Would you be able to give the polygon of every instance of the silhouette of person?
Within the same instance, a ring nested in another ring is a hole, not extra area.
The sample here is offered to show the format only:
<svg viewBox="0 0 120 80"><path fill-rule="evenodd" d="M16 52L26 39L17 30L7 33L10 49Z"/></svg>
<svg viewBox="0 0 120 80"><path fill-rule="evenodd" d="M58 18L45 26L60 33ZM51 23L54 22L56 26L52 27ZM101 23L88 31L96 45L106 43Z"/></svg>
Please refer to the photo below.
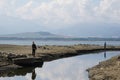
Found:
<svg viewBox="0 0 120 80"><path fill-rule="evenodd" d="M106 50L104 53L104 58L106 58Z"/></svg>
<svg viewBox="0 0 120 80"><path fill-rule="evenodd" d="M104 44L104 50L106 50L106 41Z"/></svg>
<svg viewBox="0 0 120 80"><path fill-rule="evenodd" d="M32 72L32 77L31 75L32 80L35 80L36 77L35 68Z"/></svg>
<svg viewBox="0 0 120 80"><path fill-rule="evenodd" d="M106 41L104 44L104 58L106 58Z"/></svg>
<svg viewBox="0 0 120 80"><path fill-rule="evenodd" d="M34 42L33 40L32 47L32 55L35 57L36 50L37 48L35 43Z"/></svg>

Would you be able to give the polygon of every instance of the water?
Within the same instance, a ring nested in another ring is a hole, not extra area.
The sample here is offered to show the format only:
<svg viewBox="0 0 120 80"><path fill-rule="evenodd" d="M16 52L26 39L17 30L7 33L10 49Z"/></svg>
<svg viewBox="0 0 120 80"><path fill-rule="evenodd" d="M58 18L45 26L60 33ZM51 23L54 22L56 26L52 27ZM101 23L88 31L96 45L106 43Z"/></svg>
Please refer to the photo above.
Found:
<svg viewBox="0 0 120 80"><path fill-rule="evenodd" d="M91 44L100 45L104 45L104 42L106 41L49 41L51 40L47 41L35 40L35 43L38 45L68 45L81 44ZM33 41L31 40L0 40L0 44L9 44L22 45L31 45ZM118 45L116 46L120 45L120 41L107 41L107 45Z"/></svg>
<svg viewBox="0 0 120 80"><path fill-rule="evenodd" d="M100 62L110 58L113 56L120 54L120 51L115 51L111 52L106 52L106 58L104 58L104 52L102 52L94 54L79 55L79 56L72 57L60 59L48 62L45 62L43 66L41 67L43 68L35 68L36 73L37 75L35 80L89 80L88 77L88 73L86 72L86 68L87 69L99 63ZM32 80L31 77L32 73L30 72L26 72L26 74L19 75L19 76L14 74L13 76L9 77L0 77L0 80ZM19 73L21 72L25 72L26 68L24 71L18 71ZM15 73L14 71L13 73ZM6 74L5 76L7 76Z"/></svg>

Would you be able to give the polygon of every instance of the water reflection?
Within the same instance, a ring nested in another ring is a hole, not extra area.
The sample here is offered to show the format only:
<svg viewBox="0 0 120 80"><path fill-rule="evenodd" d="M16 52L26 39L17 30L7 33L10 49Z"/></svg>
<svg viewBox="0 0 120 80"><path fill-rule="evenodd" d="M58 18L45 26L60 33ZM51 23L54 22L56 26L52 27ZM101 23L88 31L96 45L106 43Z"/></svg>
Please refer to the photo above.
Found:
<svg viewBox="0 0 120 80"><path fill-rule="evenodd" d="M32 75L31 79L34 80L35 80L36 76L35 68L34 70L33 68Z"/></svg>
<svg viewBox="0 0 120 80"><path fill-rule="evenodd" d="M48 62L45 62L42 68L36 67L38 68L30 68L32 69L26 68L23 70L20 69L16 71L12 71L14 72L8 74L4 77L0 77L0 80L89 80L88 77L88 73L87 75L86 69L87 69L99 63L99 62L107 59L112 57L113 56L120 54L119 50L118 52L108 52L106 53L107 55L106 59L104 59L103 54L104 56L104 52L98 54L94 54L82 55L74 57L61 59ZM13 76L8 76L8 75L12 75Z"/></svg>
<svg viewBox="0 0 120 80"><path fill-rule="evenodd" d="M100 52L102 53L94 54L82 55L70 58L68 58L57 60L50 62L45 63L44 67L40 69L41 68L36 68L36 71L37 75L36 80L89 80L88 77L88 73L86 72L86 68L87 69L97 64L102 61L110 58L113 56L120 54L120 52L108 52L106 53L107 55L106 59L103 57L104 53L104 52Z"/></svg>
<svg viewBox="0 0 120 80"><path fill-rule="evenodd" d="M104 46L104 58L106 58L106 46L107 46L105 41Z"/></svg>
<svg viewBox="0 0 120 80"><path fill-rule="evenodd" d="M32 73L32 80L34 80L36 76L35 75L35 69L36 67L22 67L24 68L14 69L10 69L4 70L0 70L0 77L9 77L20 76L24 76L28 73ZM41 68L42 68L43 64L42 62L38 67Z"/></svg>
<svg viewBox="0 0 120 80"><path fill-rule="evenodd" d="M106 55L106 50L104 53L104 58L108 57Z"/></svg>

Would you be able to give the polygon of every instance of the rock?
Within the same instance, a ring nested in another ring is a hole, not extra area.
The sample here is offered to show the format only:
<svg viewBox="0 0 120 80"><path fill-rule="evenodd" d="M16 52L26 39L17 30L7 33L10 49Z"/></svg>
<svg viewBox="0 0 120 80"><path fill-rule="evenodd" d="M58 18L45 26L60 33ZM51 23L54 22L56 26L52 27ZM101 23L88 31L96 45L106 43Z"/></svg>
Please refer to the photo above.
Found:
<svg viewBox="0 0 120 80"><path fill-rule="evenodd" d="M24 66L29 66L30 67L31 66L36 67L34 66L39 67L43 65L43 61L42 58L36 57L31 57L29 58L20 58L12 59L13 63L17 65Z"/></svg>
<svg viewBox="0 0 120 80"><path fill-rule="evenodd" d="M15 58L26 58L28 56L24 55L17 55L10 53L9 53L7 57L10 61L11 60Z"/></svg>
<svg viewBox="0 0 120 80"><path fill-rule="evenodd" d="M7 58L11 60L11 59L16 57L16 55L11 53L10 52L7 56Z"/></svg>
<svg viewBox="0 0 120 80"><path fill-rule="evenodd" d="M118 56L118 60L120 60L120 56Z"/></svg>

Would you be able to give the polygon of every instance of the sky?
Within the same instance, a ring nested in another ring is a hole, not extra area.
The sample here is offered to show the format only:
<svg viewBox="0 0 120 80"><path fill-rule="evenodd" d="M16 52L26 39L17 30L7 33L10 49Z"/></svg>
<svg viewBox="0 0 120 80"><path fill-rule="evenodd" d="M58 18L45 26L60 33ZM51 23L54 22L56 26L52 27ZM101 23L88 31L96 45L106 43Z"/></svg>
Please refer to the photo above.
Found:
<svg viewBox="0 0 120 80"><path fill-rule="evenodd" d="M107 33L108 35L111 34L110 36L116 36L115 31L116 33L117 29L120 29L120 4L119 6L120 0L0 0L0 27L1 29L0 34L18 33L23 32L46 31L59 34L75 36L104 36L105 33L101 34L101 32L102 31L105 29L103 28L107 29L103 32L110 29L108 29L109 27L116 30L113 30L113 34L112 34L112 30L110 31L111 33ZM89 33L94 31L98 31L94 33ZM101 31L97 30L99 27ZM96 33L99 32L100 32L100 33Z"/></svg>

